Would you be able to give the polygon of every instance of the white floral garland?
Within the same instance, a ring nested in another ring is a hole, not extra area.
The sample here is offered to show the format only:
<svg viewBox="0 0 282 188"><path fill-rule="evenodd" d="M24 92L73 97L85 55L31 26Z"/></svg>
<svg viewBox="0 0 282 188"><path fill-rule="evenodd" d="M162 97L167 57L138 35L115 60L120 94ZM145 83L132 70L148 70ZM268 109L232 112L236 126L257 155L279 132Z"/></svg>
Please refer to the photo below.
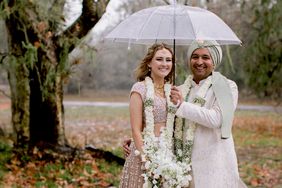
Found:
<svg viewBox="0 0 282 188"><path fill-rule="evenodd" d="M147 92L146 93L146 98L144 103L145 109L145 113L146 125L143 131L143 139L144 143L143 147L142 162L144 163L145 171L143 175L145 182L143 186L145 188L156 188L161 187L168 188L177 187L175 188L188 187L189 183L192 179L191 175L189 173L191 170L191 164L184 161L185 162L178 161L176 157L173 152L173 141L174 119L177 108L171 103L170 98L171 85L166 83L164 87L167 105L167 114L166 127L162 128L159 138L156 137L154 133L154 118L153 114L154 98L154 86L152 81L150 77L146 77L145 82Z"/></svg>
<svg viewBox="0 0 282 188"><path fill-rule="evenodd" d="M186 119L180 118L176 118L176 123L174 135L174 147L177 158L180 161L188 163L191 163L192 151L192 149L194 141L194 134L197 126L195 122ZM194 105L202 106L206 103L204 98L206 95L208 90L211 85L211 76L209 76L201 86L196 94L196 96L193 100ZM182 95L186 101L187 101L190 90L191 90L193 77L192 75L189 75L187 79L185 81L181 88Z"/></svg>

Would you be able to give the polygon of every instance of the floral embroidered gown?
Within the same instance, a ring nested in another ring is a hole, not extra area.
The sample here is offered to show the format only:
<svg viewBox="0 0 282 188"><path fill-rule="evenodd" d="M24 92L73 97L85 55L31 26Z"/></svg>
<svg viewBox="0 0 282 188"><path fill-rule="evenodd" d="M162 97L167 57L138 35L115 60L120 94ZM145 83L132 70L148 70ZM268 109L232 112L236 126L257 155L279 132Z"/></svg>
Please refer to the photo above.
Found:
<svg viewBox="0 0 282 188"><path fill-rule="evenodd" d="M131 151L132 151L128 157L126 159L123 169L121 177L121 179L119 187L122 188L143 188L144 181L142 176L141 176L143 172L141 168L141 160L140 156L136 156L133 151L135 150L135 146L133 141L130 146ZM166 98L163 98L157 95L155 95L154 102L154 111L153 109L154 121L156 123L162 123L166 122L166 117L167 113L166 106ZM146 91L146 87L144 81L142 82L136 82L133 86L131 90L130 95L134 92L138 93L141 97L143 102L145 101ZM145 125L144 110L143 113L143 124L145 127Z"/></svg>

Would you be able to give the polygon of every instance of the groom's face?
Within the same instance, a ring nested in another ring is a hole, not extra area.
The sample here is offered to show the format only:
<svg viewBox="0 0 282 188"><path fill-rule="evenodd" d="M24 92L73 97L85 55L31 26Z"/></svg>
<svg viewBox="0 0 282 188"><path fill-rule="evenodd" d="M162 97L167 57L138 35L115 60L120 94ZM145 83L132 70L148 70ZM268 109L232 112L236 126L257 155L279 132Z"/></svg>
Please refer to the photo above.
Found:
<svg viewBox="0 0 282 188"><path fill-rule="evenodd" d="M192 54L190 61L190 68L194 76L194 79L197 83L202 80L206 78L210 75L214 68L214 64L213 63L212 58L207 48L201 48L200 49L196 49Z"/></svg>

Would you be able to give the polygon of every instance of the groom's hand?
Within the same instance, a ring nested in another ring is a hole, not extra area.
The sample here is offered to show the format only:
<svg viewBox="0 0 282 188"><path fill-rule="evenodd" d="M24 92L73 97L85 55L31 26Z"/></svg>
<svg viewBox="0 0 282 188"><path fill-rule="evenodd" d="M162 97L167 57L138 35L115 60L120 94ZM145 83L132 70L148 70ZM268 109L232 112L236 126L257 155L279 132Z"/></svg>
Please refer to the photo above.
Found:
<svg viewBox="0 0 282 188"><path fill-rule="evenodd" d="M124 141L123 139L123 144L122 145L125 158L126 157L128 157L131 152L129 145L130 146L132 140L130 139L125 139Z"/></svg>

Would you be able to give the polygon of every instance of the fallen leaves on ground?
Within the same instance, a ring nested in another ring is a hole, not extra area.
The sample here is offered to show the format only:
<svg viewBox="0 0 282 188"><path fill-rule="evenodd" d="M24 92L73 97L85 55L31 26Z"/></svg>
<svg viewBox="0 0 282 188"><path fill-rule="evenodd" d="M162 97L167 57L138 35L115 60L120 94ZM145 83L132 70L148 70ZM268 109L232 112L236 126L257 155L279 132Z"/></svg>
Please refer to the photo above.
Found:
<svg viewBox="0 0 282 188"><path fill-rule="evenodd" d="M282 143L281 139L282 135L282 120L281 116L277 114L263 113L248 113L250 114L244 112L235 116L233 129L233 133L239 164L240 175L248 185L250 187L266 187L264 188L282 187L282 180L281 176L282 172L282 147Z"/></svg>
<svg viewBox="0 0 282 188"><path fill-rule="evenodd" d="M67 156L64 154L60 154L50 150L46 151L38 151L34 154L33 154L29 160L25 161L22 156L18 153L13 155L10 161L6 166L8 172L3 176L0 185L7 187L58 187L70 188L77 187L87 188L94 187L107 187L111 186L108 179L112 179L114 175L109 173L101 172L96 163L96 159L92 157L88 152L79 151L82 152L73 156Z"/></svg>

